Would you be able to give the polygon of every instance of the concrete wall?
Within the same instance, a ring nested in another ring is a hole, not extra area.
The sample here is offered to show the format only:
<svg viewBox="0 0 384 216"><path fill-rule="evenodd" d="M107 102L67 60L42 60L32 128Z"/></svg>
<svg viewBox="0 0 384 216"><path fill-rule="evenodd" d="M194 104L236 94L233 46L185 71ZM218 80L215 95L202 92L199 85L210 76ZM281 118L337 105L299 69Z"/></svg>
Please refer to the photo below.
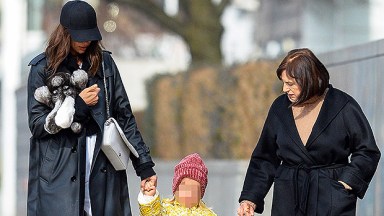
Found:
<svg viewBox="0 0 384 216"><path fill-rule="evenodd" d="M384 80L384 40L373 42L319 55L319 59L323 62L330 72L331 82L333 86L346 92L355 98L362 108L373 130L378 145L383 153L384 147L384 116L383 112L384 102L383 86ZM378 169L363 200L358 200L358 208L357 215L372 216L380 216L384 214L384 206L381 204L384 197L384 191L383 182L384 178L383 165L383 159L381 159Z"/></svg>

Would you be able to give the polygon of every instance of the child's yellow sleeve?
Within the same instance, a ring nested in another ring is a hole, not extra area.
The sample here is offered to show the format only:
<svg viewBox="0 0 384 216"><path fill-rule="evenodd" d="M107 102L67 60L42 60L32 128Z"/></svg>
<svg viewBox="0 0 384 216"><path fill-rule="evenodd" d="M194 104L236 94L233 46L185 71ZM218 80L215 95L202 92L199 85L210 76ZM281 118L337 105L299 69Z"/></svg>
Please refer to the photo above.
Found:
<svg viewBox="0 0 384 216"><path fill-rule="evenodd" d="M139 204L140 216L160 216L161 214L161 202L160 197L158 192L156 192L155 196L147 202L149 200L143 200L143 195L142 197L140 193L138 198Z"/></svg>

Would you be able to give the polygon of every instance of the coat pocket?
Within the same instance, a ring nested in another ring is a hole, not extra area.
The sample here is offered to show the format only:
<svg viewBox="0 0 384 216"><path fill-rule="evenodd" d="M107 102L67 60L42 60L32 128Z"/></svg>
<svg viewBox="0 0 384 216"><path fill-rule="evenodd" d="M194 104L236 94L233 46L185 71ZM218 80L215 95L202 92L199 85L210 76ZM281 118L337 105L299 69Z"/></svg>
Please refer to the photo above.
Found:
<svg viewBox="0 0 384 216"><path fill-rule="evenodd" d="M331 179L330 181L331 185L332 207L331 213L332 212L331 216L355 216L356 214L356 207L357 197L353 192L346 189L345 189L343 185L337 181Z"/></svg>
<svg viewBox="0 0 384 216"><path fill-rule="evenodd" d="M50 179L54 170L53 169L59 150L60 143L58 142L54 139L50 139L45 142L41 142L41 148L40 148L43 152L41 160L40 169L40 179L45 182L48 183L50 182Z"/></svg>

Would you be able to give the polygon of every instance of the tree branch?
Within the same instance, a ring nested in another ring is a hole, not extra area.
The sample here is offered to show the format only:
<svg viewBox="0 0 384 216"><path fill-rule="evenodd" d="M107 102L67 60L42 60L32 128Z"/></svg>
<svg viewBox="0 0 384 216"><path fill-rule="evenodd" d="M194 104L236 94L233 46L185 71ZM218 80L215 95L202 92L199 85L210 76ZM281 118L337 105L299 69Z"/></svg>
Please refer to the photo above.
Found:
<svg viewBox="0 0 384 216"><path fill-rule="evenodd" d="M217 8L218 14L222 14L225 9L227 6L228 5L231 3L231 0L221 0L221 1L218 7Z"/></svg>
<svg viewBox="0 0 384 216"><path fill-rule="evenodd" d="M163 9L156 4L150 0L116 0L115 2L122 4L125 4L141 12L153 21L157 23L164 28L174 32L175 33L181 35L183 34L182 29L183 23L175 17L169 17L163 10Z"/></svg>

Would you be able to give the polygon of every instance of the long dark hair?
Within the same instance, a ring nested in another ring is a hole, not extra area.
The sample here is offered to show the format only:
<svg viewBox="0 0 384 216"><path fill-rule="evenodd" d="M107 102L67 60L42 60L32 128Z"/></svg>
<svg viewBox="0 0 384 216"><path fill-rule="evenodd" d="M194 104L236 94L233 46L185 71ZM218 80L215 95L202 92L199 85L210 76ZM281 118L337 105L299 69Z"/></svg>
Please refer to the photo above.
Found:
<svg viewBox="0 0 384 216"><path fill-rule="evenodd" d="M302 104L310 99L315 96L321 96L327 88L329 84L329 73L325 67L318 58L314 55L312 51L306 48L299 49L295 49L290 51L280 64L276 71L277 76L281 80L282 71L286 71L287 76L294 78L298 84L301 88L301 92L296 102L292 103L292 106L298 105Z"/></svg>
<svg viewBox="0 0 384 216"><path fill-rule="evenodd" d="M71 44L71 37L69 33L65 27L59 24L55 30L51 34L45 51L48 61L47 70L50 75L56 73L59 66L64 60L70 52ZM86 50L85 55L88 59L90 63L90 68L88 72L91 76L95 75L100 65L102 60L102 56L101 52L103 47L100 41L92 41L90 45Z"/></svg>

